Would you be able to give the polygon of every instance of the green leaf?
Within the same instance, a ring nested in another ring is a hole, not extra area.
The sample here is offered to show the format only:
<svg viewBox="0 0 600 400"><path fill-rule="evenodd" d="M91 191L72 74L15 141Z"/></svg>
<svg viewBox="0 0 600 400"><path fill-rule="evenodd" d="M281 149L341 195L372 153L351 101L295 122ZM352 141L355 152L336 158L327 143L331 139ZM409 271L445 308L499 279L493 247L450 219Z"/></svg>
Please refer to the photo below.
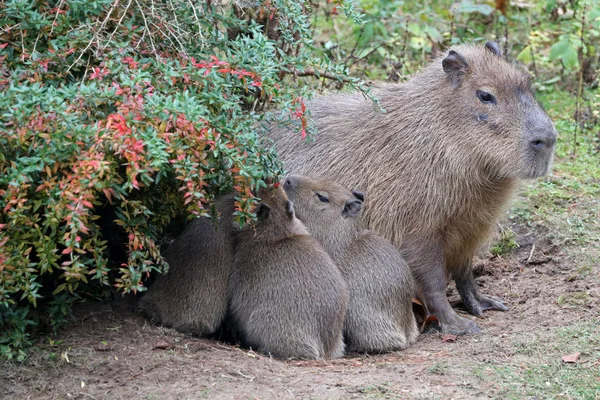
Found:
<svg viewBox="0 0 600 400"><path fill-rule="evenodd" d="M532 59L531 56L531 45L527 45L518 55L517 58L520 62L521 61L526 64L530 63Z"/></svg>
<svg viewBox="0 0 600 400"><path fill-rule="evenodd" d="M495 9L487 4L475 4L469 1L463 1L457 9L458 13L479 13L487 16L492 14Z"/></svg>
<svg viewBox="0 0 600 400"><path fill-rule="evenodd" d="M556 43L551 47L549 56L550 60L555 60L560 58L563 64L566 69L574 69L579 66L577 50L571 41L567 38L561 40Z"/></svg>

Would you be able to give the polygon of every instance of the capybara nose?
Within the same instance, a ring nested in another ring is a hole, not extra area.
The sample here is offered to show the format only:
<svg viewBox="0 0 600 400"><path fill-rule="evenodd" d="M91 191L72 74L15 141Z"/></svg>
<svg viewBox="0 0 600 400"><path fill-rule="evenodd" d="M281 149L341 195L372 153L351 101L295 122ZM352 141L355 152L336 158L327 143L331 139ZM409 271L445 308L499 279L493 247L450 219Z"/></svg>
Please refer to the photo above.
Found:
<svg viewBox="0 0 600 400"><path fill-rule="evenodd" d="M540 135L536 135L533 139L530 140L529 144L532 149L536 151L539 151L546 148L553 148L556 142L557 136L556 132L557 131L553 130L545 134Z"/></svg>
<svg viewBox="0 0 600 400"><path fill-rule="evenodd" d="M293 176L290 176L286 178L284 182L284 190L290 189L294 189L296 187L297 183L297 177Z"/></svg>

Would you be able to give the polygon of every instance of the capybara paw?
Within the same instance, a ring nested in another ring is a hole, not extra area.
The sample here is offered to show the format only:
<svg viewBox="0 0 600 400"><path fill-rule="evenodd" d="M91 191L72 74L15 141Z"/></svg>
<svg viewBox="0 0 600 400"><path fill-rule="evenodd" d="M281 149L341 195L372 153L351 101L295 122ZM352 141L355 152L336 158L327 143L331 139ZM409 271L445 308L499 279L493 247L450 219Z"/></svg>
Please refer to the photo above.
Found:
<svg viewBox="0 0 600 400"><path fill-rule="evenodd" d="M471 334L480 333L482 332L476 322L466 318L458 317L454 320L450 321L440 321L441 331L443 333L451 334L456 335Z"/></svg>
<svg viewBox="0 0 600 400"><path fill-rule="evenodd" d="M505 305L502 299L497 297L485 295L480 295L480 303L483 310L491 310L508 311L509 307Z"/></svg>
<svg viewBox="0 0 600 400"><path fill-rule="evenodd" d="M479 317L483 316L483 311L488 310L493 310L506 311L509 309L503 302L500 298L492 296L477 294L476 298L470 296L466 296L462 299L465 306L469 311L472 314Z"/></svg>

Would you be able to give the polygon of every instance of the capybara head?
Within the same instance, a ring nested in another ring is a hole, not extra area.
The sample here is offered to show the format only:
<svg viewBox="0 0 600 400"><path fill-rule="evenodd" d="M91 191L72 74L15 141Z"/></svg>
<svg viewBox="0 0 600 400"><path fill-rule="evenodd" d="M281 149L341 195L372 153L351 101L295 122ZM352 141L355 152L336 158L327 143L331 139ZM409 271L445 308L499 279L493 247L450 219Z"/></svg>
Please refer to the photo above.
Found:
<svg viewBox="0 0 600 400"><path fill-rule="evenodd" d="M279 183L271 184L269 180L268 187L260 189L257 194L261 201L256 209L257 220L256 225L257 234L259 233L274 239L279 239L290 234L307 234L306 228L298 219L295 214L294 206Z"/></svg>
<svg viewBox="0 0 600 400"><path fill-rule="evenodd" d="M364 193L357 191L351 191L336 183L326 180L297 175L291 175L284 180L283 187L288 196L294 203L297 217L304 223L312 235L322 242L326 242L331 235L344 235L344 233L356 232L359 225L357 217L361 211L364 198Z"/></svg>
<svg viewBox="0 0 600 400"><path fill-rule="evenodd" d="M443 73L451 90L445 94L449 96L448 118L451 126L462 126L461 133L448 139L458 141L454 145L464 147L463 156L479 158L473 162L457 159L457 164L465 166L480 166L494 178L533 178L541 176L549 172L552 162L557 133L551 120L537 102L531 87L530 76L504 60L497 44L493 42L487 42L485 47L462 45L450 50L441 60ZM424 96L436 96L436 93L423 93Z"/></svg>

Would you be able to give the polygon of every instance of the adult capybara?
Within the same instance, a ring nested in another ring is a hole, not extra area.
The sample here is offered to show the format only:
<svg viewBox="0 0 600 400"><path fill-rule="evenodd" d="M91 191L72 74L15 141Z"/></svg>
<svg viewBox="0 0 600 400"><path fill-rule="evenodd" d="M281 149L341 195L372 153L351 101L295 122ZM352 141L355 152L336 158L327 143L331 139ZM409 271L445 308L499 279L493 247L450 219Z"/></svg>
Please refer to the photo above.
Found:
<svg viewBox="0 0 600 400"><path fill-rule="evenodd" d="M403 84L381 86L373 91L387 112L379 112L359 94L336 94L315 99L307 104L320 132L315 141L306 141L288 130L274 129L271 134L278 153L290 173L309 174L336 181L347 187L359 187L369 193L364 216L369 227L381 234L398 247L410 267L417 282L420 295L430 313L436 315L444 332L463 333L480 331L475 322L457 315L446 298L447 277L452 277L465 304L473 314L479 316L487 309L508 310L500 299L480 293L475 284L471 265L473 254L486 240L509 201L520 179L534 178L546 174L550 168L557 134L552 122L535 100L528 74L505 62L496 43L489 42L484 46L461 45L454 48Z"/></svg>
<svg viewBox="0 0 600 400"><path fill-rule="evenodd" d="M419 334L412 308L412 298L415 293L414 281L409 268L396 248L389 242L374 232L361 227L359 215L365 195L357 191L351 191L331 181L314 179L304 176L292 175L285 178L283 187L294 206L298 218L305 224L311 235L317 239L328 252L342 273L347 284L350 296L344 326L347 350L357 352L381 352L405 349L416 340Z"/></svg>
<svg viewBox="0 0 600 400"><path fill-rule="evenodd" d="M216 208L220 215L216 225L213 220L203 217L194 220L170 246L165 253L165 258L169 265L169 273L159 277L137 304L142 313L166 326L185 332L201 336L212 336L221 325L227 312L227 289L234 253L233 238L234 224L233 220L234 206L234 195L226 195L216 200Z"/></svg>
<svg viewBox="0 0 600 400"><path fill-rule="evenodd" d="M257 212L257 222L253 229L249 227L237 233L235 255L229 289L229 311L234 333L242 338L242 342L256 350L280 358L320 359L342 357L344 350L342 331L348 299L347 287L340 272L327 253L317 241L310 236L306 228L295 216L292 204L280 186L269 190L261 190L257 195L262 199Z"/></svg>

